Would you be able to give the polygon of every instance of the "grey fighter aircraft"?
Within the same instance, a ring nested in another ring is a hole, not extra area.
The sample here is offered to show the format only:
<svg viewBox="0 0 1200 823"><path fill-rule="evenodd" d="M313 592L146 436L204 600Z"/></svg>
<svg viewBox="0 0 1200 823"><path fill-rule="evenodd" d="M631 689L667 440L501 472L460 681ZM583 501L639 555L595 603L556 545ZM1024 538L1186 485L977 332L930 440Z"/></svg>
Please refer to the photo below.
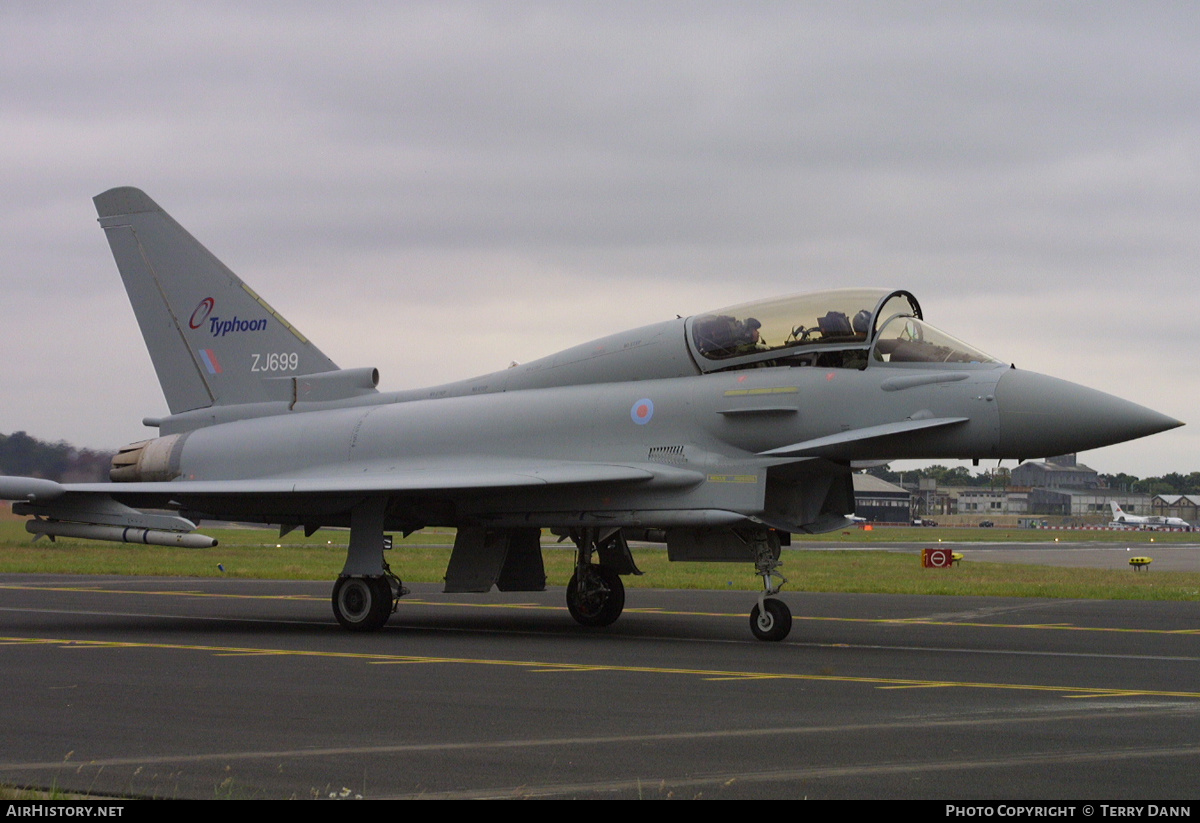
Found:
<svg viewBox="0 0 1200 823"><path fill-rule="evenodd" d="M618 618L625 602L622 575L638 573L628 541L664 541L671 560L752 562L764 586L749 620L755 637L778 641L790 632L791 613L781 598L780 551L794 533L820 533L844 527L855 509L851 475L856 462L916 458L1034 458L1100 447L1177 427L1180 422L1122 399L1004 364L926 323L916 297L899 289L843 289L762 301L656 324L604 338L493 374L427 389L382 393L374 368L341 369L140 190L118 187L93 198L169 406L169 416L143 421L159 435L124 448L114 459L110 484L65 484L30 478L0 477L0 499L14 500L31 533L198 547L216 544L193 529L203 519L254 521L294 528L350 527L347 559L331 595L335 617L348 630L374 630L383 626L406 591L385 560L389 529L409 533L430 525L458 528L446 576L446 591L541 590L546 585L539 539L544 528L572 538L578 552L566 595L569 612L584 626L606 626Z"/></svg>

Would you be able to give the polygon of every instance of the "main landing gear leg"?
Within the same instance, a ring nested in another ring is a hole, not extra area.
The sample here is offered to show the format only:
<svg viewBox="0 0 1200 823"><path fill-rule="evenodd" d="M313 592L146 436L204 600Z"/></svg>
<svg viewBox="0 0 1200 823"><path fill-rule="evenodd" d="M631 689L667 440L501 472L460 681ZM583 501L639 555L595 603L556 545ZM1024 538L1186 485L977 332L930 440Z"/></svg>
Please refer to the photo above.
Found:
<svg viewBox="0 0 1200 823"><path fill-rule="evenodd" d="M791 612L786 603L774 597L788 580L778 571L780 550L777 534L771 532L763 532L754 536L754 546L756 573L763 578L764 590L750 615L750 626L755 638L766 641L781 641L790 633L792 622Z"/></svg>
<svg viewBox="0 0 1200 823"><path fill-rule="evenodd" d="M624 586L618 573L610 566L591 563L591 557L598 540L598 530L594 528L585 528L572 532L572 538L578 547L576 569L568 584L566 596L568 609L573 618L582 625L592 627L605 627L616 621L623 610L625 599Z"/></svg>
<svg viewBox="0 0 1200 823"><path fill-rule="evenodd" d="M408 593L397 576L392 573L383 556L384 544L384 518L386 510L386 498L370 498L351 511L351 533L346 562L332 592L332 606L335 617L342 627L352 631L366 632L381 629L396 608L398 598Z"/></svg>

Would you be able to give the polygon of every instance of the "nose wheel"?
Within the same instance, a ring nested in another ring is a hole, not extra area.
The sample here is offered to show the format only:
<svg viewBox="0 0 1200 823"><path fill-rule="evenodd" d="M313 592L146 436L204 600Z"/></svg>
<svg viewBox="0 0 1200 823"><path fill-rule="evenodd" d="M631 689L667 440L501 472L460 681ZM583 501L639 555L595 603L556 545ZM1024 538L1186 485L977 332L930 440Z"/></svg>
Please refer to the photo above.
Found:
<svg viewBox="0 0 1200 823"><path fill-rule="evenodd" d="M750 623L751 631L757 639L765 641L781 641L790 633L792 622L792 616L789 608L783 601L773 598L764 598L761 604L754 607L750 615Z"/></svg>

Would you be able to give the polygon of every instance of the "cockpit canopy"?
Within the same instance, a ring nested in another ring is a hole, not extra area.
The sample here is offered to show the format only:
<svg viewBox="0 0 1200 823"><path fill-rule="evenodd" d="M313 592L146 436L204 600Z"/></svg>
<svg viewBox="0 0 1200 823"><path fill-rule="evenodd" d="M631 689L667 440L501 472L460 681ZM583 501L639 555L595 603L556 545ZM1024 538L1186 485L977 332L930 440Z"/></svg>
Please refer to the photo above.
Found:
<svg viewBox="0 0 1200 823"><path fill-rule="evenodd" d="M909 292L880 289L840 289L748 303L689 318L687 322L689 344L702 371L713 371L769 365L813 365L825 367L865 368L871 360L878 363L995 363L1000 362L924 322L919 303Z"/></svg>
<svg viewBox="0 0 1200 823"><path fill-rule="evenodd" d="M543 358L480 377L388 397L408 399L452 397L504 391L690 377L700 373L779 366L864 369L869 367L927 369L940 363L968 369L996 367L1000 362L924 322L918 301L907 291L876 289L842 289L760 301L685 318L675 318L574 346Z"/></svg>

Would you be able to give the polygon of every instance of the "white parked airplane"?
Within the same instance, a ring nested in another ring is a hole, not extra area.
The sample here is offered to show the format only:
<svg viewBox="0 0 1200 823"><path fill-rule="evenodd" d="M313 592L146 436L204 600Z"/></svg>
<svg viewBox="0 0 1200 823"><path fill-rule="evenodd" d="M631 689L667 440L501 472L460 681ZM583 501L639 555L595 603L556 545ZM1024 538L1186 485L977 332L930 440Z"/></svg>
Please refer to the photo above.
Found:
<svg viewBox="0 0 1200 823"><path fill-rule="evenodd" d="M1116 501L1110 501L1110 505L1113 515L1113 519L1110 525L1114 527L1129 527L1154 530L1175 528L1186 529L1192 528L1188 522L1176 517L1152 516L1138 516L1125 513Z"/></svg>

